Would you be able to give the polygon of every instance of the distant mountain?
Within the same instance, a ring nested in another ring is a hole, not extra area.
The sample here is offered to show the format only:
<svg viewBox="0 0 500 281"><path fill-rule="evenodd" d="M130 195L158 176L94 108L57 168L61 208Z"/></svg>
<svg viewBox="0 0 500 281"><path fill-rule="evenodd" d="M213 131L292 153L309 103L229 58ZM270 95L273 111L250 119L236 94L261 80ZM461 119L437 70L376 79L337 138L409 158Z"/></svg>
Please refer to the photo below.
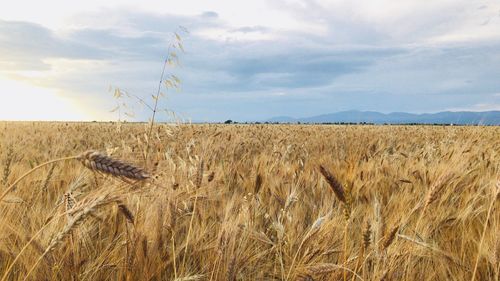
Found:
<svg viewBox="0 0 500 281"><path fill-rule="evenodd" d="M400 112L395 112L387 114L371 111L345 111L335 113L319 115L305 118L294 118L286 116L275 117L267 120L267 122L290 123L294 123L298 122L305 123L363 123L361 122L380 124L388 123L391 124L406 124L410 123L427 124L445 124L478 125L500 125L500 111L472 112L467 111L455 112L450 111L434 113L416 114Z"/></svg>

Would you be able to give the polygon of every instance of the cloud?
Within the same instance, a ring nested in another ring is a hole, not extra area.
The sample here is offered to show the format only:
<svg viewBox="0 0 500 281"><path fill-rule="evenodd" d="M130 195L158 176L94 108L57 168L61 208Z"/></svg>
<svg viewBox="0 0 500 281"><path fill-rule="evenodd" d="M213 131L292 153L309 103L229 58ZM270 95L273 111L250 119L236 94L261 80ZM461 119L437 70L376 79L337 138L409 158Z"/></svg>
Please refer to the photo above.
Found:
<svg viewBox="0 0 500 281"><path fill-rule="evenodd" d="M241 27L230 30L230 32L240 32L244 33L259 32L268 32L270 29L266 27L262 26L244 26L242 27Z"/></svg>
<svg viewBox="0 0 500 281"><path fill-rule="evenodd" d="M367 49L356 48L348 49L324 48L317 50L301 46L300 41L294 42L299 47L289 47L290 41L274 42L270 49L267 42L256 42L250 45L243 42L226 43L195 37L188 43L194 48L187 51L185 72L188 77L190 72L214 78L214 73L221 77L220 81L214 80L210 85L189 81L197 91L218 85L222 88L217 91L249 91L279 88L290 88L316 86L331 82L337 76L359 70L373 62L381 56L386 56L402 51L381 48ZM174 21L168 16L164 17L145 15L131 15L127 12L126 17L130 19L129 25L139 29L141 36L127 35L120 35L117 30L84 28L73 30L61 37L40 26L28 23L19 23L16 31L32 38L33 33L42 34L38 41L44 51L39 53L33 46L22 46L23 39L9 37L9 40L19 41L15 49L19 56L8 56L13 62L21 60L24 56L37 59L41 63L53 58L80 60L102 60L100 67L110 67L126 60L130 60L136 70L138 65L148 63L158 63L165 54L168 35L166 29L159 33L148 33L152 31L160 31L157 27ZM231 32L270 32L265 27L242 27L237 29L232 29ZM196 29L202 26L195 24L199 17L192 17L191 26ZM135 73L137 79L145 78L143 72ZM12 51L12 47L5 44L3 50ZM114 68L118 73L122 73L122 69ZM8 36L12 35L11 31L4 33ZM71 52L65 50L70 48Z"/></svg>
<svg viewBox="0 0 500 281"><path fill-rule="evenodd" d="M249 119L264 119L277 115L289 115L300 117L348 109L422 112L484 104L500 91L500 69L500 18L495 16L500 6L488 2L480 9L461 0L458 5L446 0L427 6L415 1L400 3L380 1L365 3L368 7L352 2L301 1L299 5L288 2L270 2L268 12L277 9L304 24L296 28L282 28L265 24L237 25L226 19L227 15L217 10L194 13L190 15L152 13L121 9L108 9L76 15L67 29L53 30L32 22L0 21L0 74L51 89L63 95L80 100L95 111L105 112L114 105L107 90L109 85L120 87L148 99L156 90L162 65L172 33L180 25L187 27L191 33L183 34L186 53L181 56L182 68L168 70L183 79L182 93L170 93L163 105L198 120ZM138 113L141 119L146 119L148 111Z"/></svg>
<svg viewBox="0 0 500 281"><path fill-rule="evenodd" d="M39 24L30 22L10 21L0 20L0 57L3 70L50 70L50 65L43 61L47 59L58 58L81 60L158 60L165 55L167 45L172 37L174 31L179 31L179 26L184 25L195 29L201 26L209 26L215 17L214 12L208 12L198 16L183 16L136 13L128 11L109 11L105 10L95 14L82 14L79 19L83 23L94 21L90 28L85 24L81 27L76 27L57 33ZM102 24L99 19L104 19Z"/></svg>
<svg viewBox="0 0 500 281"><path fill-rule="evenodd" d="M217 18L218 16L219 15L215 12L211 11L207 11L202 13L202 17L207 18Z"/></svg>
<svg viewBox="0 0 500 281"><path fill-rule="evenodd" d="M356 50L356 47L349 50L336 50L335 48L323 50L312 50L308 48L287 48L284 43L279 49L287 51L276 52L268 49L268 53L259 54L245 53L228 54L232 59L218 64L217 70L225 72L235 78L231 91L266 90L292 88L301 88L316 87L331 83L339 76L362 71L377 60L383 57L388 57L404 51L397 49L391 50L371 49ZM265 43L260 46L254 44L253 47L262 50L266 50Z"/></svg>
<svg viewBox="0 0 500 281"><path fill-rule="evenodd" d="M378 0L370 1L344 1L310 0L298 1L278 0L271 3L276 9L285 10L291 13L296 17L308 22L313 25L325 26L323 36L328 40L338 43L344 43L363 42L371 44L405 44L420 45L432 43L440 43L459 42L489 39L500 39L499 24L498 19L492 20L490 26L481 26L487 19L494 18L500 8L500 4L494 0L481 1L484 3L479 10L476 2L464 0L426 2L409 0L405 1Z"/></svg>
<svg viewBox="0 0 500 281"><path fill-rule="evenodd" d="M50 65L44 62L44 59L57 57L60 58L85 59L102 59L105 55L105 50L101 50L88 46L84 43L77 42L68 38L59 37L50 30L40 25L27 22L6 21L0 20L0 54L2 70L45 70L50 69Z"/></svg>
<svg viewBox="0 0 500 281"><path fill-rule="evenodd" d="M466 107L453 107L446 110L450 111L500 111L500 103L479 103Z"/></svg>

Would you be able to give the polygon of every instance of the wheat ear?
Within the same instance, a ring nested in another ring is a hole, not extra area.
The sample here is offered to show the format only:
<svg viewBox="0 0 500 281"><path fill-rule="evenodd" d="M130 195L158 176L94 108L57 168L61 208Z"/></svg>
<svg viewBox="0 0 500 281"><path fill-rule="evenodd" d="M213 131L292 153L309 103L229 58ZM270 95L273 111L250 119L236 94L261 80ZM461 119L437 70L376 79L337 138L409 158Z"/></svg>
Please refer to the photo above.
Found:
<svg viewBox="0 0 500 281"><path fill-rule="evenodd" d="M76 158L86 167L92 170L112 175L116 177L125 178L135 180L142 180L146 179L151 176L143 170L143 169L117 159L115 159L96 151L91 150L81 154Z"/></svg>

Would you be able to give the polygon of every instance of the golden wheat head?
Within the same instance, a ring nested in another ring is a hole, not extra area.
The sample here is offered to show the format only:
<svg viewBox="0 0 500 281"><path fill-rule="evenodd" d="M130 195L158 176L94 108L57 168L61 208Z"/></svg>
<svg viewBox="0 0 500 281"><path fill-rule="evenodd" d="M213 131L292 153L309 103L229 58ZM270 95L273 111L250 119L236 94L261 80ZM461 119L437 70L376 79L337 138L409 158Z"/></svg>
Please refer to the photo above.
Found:
<svg viewBox="0 0 500 281"><path fill-rule="evenodd" d="M151 176L143 170L143 169L117 159L112 158L99 152L91 150L80 154L77 158L84 166L92 170L112 175L117 177L126 178L134 180L142 180L146 179Z"/></svg>

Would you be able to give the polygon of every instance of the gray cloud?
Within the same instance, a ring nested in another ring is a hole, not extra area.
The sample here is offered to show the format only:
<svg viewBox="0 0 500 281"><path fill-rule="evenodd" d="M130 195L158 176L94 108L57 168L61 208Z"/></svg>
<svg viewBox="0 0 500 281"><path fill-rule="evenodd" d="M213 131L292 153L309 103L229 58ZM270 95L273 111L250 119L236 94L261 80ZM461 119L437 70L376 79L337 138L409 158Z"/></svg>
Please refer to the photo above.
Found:
<svg viewBox="0 0 500 281"><path fill-rule="evenodd" d="M179 30L179 26L187 26L195 29L201 26L208 26L216 20L212 12L208 12L209 20L206 13L199 16L192 17L169 15L155 15L122 11L110 13L118 13L117 28L82 28L69 30L63 34L58 34L43 26L35 23L0 20L0 53L1 61L4 70L38 70L49 69L50 65L44 62L45 59L54 58L100 60L160 60L165 54L167 45L172 37L172 32ZM124 26L129 27L141 35L123 34L119 28ZM104 12L85 17L96 19L107 16Z"/></svg>
<svg viewBox="0 0 500 281"><path fill-rule="evenodd" d="M27 22L16 22L0 20L0 54L2 70L45 70L50 69L50 66L42 60L49 58L91 59L101 59L105 57L105 51L88 46L84 43L74 41L69 38L63 38L56 35L50 30L40 25Z"/></svg>
<svg viewBox="0 0 500 281"><path fill-rule="evenodd" d="M219 15L215 12L211 11L207 11L203 13L202 14L201 16L205 18L217 18L218 16Z"/></svg>
<svg viewBox="0 0 500 281"><path fill-rule="evenodd" d="M212 56L208 55L204 56L194 55L195 57L185 56L190 68L211 70L226 77L212 82L219 86L218 90L236 92L247 91L317 87L332 83L337 77L351 73L360 72L380 59L402 53L404 49L383 49L377 48L365 49L337 50L333 48L329 50L313 50L305 48L291 48L284 45L277 49L287 50L280 52L273 52L261 54L254 54L252 50L235 50L219 55ZM266 50L266 43L252 45L252 49ZM198 91L202 91L206 85L198 85ZM188 86L199 84L195 81L189 81ZM189 77L189 73L184 74Z"/></svg>
<svg viewBox="0 0 500 281"><path fill-rule="evenodd" d="M245 33L258 32L266 32L270 31L270 29L266 27L262 26L243 26L245 27L241 27L234 29L230 30L230 32L241 32Z"/></svg>
<svg viewBox="0 0 500 281"><path fill-rule="evenodd" d="M317 18L326 28L325 34L278 30L259 25L234 27L226 24L215 11L192 16L158 15L127 11L106 11L82 16L92 22L111 14L116 21L114 26L107 25L73 29L60 34L35 23L0 21L0 60L1 72L22 76L17 70L47 71L47 76L31 82L42 86L56 89L68 96L85 99L88 106L104 112L113 106L107 89L109 85L118 86L146 98L155 92L168 41L179 25L186 26L192 33L184 36L186 53L181 56L182 67L178 69L166 69L183 79L183 93L171 93L163 105L197 120L250 119L263 119L277 115L290 115L298 117L349 109L422 112L465 107L489 102L499 104L500 84L497 79L500 75L500 42L492 40L470 44L427 44L419 39L431 37L453 26L457 16L447 14L440 19L433 18L417 25L400 27L402 31L413 31L411 35L392 34L384 31L381 27L362 20L355 21L341 16L331 16L318 4L311 2L307 18ZM199 31L209 28L225 30L229 39L236 33L247 35L257 33L268 34L271 40L215 40L204 37ZM47 70L61 67L47 59L67 59L64 70L51 75ZM143 112L138 115L144 119L148 112ZM499 24L492 19L488 24ZM291 7L293 14L299 10ZM96 62L86 64L80 61Z"/></svg>

